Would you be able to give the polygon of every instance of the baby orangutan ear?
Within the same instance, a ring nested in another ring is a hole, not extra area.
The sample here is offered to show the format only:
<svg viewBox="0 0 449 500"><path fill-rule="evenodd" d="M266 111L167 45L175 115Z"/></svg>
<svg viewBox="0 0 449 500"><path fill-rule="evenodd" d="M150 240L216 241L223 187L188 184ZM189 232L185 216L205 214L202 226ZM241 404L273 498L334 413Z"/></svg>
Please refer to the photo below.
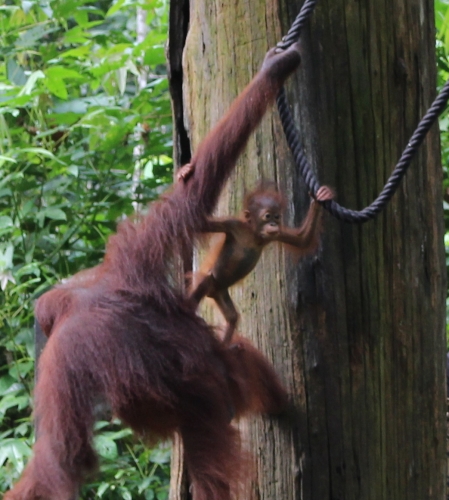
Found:
<svg viewBox="0 0 449 500"><path fill-rule="evenodd" d="M246 210L243 211L243 215L246 221L249 221L251 219L251 215L250 211L246 209Z"/></svg>

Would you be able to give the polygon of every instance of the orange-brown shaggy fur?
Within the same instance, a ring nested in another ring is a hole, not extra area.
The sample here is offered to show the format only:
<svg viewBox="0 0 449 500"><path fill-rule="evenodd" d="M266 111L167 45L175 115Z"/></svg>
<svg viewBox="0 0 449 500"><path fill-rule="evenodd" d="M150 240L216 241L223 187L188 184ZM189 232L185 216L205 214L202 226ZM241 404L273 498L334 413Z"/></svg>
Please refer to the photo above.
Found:
<svg viewBox="0 0 449 500"><path fill-rule="evenodd" d="M283 53L269 55L259 73L201 145L192 160L195 172L188 181L178 183L169 195L151 206L148 214L124 221L108 243L104 262L96 267L80 273L42 296L36 305L36 317L49 339L40 359L35 394L35 417L39 428L33 456L16 486L4 496L5 500L71 500L87 474L95 469L97 460L92 444L95 402L106 400L116 415L143 437L155 434L164 437L178 431L183 439L188 470L194 485L195 500L229 500L233 480L238 476L240 451L237 432L230 424L231 414L241 415L247 412L277 412L285 403L285 393L271 366L259 352L247 342L240 339L237 345L226 348L215 338L209 326L195 314L194 307L177 286L173 276L173 260L190 250L216 204L219 194L250 134L257 125L285 79L300 64L297 46Z"/></svg>

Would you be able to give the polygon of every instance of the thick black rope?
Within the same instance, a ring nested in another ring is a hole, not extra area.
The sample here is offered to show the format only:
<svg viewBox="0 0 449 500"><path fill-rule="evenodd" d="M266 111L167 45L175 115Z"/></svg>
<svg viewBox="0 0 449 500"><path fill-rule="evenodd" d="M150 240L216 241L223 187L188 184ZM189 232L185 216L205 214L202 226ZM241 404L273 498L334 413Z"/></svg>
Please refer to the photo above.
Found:
<svg viewBox="0 0 449 500"><path fill-rule="evenodd" d="M343 207L333 200L324 202L323 206L338 219L353 223L362 223L372 219L384 208L396 191L414 156L430 129L444 109L449 99L449 80L423 117L402 154L400 159L383 189L377 198L367 207L360 211L351 210ZM280 90L277 100L277 104L285 135L297 166L310 193L315 196L320 186L315 174L311 168L303 150L299 136L290 109L284 89ZM288 33L277 46L284 50L293 44L299 37L302 28L315 7L317 0L306 0L300 12L291 27Z"/></svg>
<svg viewBox="0 0 449 500"><path fill-rule="evenodd" d="M426 135L438 117L444 109L449 98L449 81L448 81L419 124L402 154L400 159L380 194L369 206L360 211L351 210L343 207L333 200L324 202L323 206L338 219L349 222L362 223L374 218L386 205L396 191L414 156L421 145ZM310 193L314 196L320 187L315 174L312 170L304 153L289 107L283 88L276 99L285 135L297 166Z"/></svg>
<svg viewBox="0 0 449 500"><path fill-rule="evenodd" d="M277 45L278 48L285 50L298 40L300 36L301 31L305 23L308 19L312 13L316 5L316 0L306 0L301 9L298 15L290 28L288 32Z"/></svg>

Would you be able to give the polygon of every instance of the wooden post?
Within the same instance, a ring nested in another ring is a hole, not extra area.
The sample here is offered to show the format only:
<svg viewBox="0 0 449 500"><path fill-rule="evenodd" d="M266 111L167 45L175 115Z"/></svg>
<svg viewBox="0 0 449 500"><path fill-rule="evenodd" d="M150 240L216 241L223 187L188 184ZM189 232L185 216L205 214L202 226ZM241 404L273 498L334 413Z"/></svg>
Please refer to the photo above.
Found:
<svg viewBox="0 0 449 500"><path fill-rule="evenodd" d="M446 271L445 267L438 130L434 127L395 197L378 219L363 226L351 226L326 217L322 247L316 256L296 261L275 246L265 252L254 273L231 292L242 314L241 332L249 337L271 358L290 391L296 409L289 427L269 418L248 421L246 437L255 458L255 478L245 499L422 500L443 500L445 493L445 387L444 383ZM434 98L436 77L433 0L320 0L303 38L303 65L288 87L288 94L309 158L322 183L334 186L340 203L359 210L371 202L382 187L419 120ZM184 124L194 148L259 68L265 52L286 33L302 2L290 0L241 2L196 0L190 3L189 30L183 52L183 94ZM298 224L310 202L288 152L277 116L267 116L251 141L221 202L220 214L237 213L245 190L250 188L263 176L277 181L289 198L287 222Z"/></svg>

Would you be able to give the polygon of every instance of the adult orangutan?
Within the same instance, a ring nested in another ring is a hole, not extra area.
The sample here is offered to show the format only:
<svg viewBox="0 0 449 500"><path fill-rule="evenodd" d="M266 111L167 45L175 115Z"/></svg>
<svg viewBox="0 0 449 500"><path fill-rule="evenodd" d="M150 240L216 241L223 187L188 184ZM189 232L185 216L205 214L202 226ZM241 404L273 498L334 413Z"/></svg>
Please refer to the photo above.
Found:
<svg viewBox="0 0 449 500"><path fill-rule="evenodd" d="M49 339L40 358L35 396L35 417L38 424L38 435L33 456L16 486L4 496L5 500L71 500L87 474L95 470L97 460L92 444L95 402L106 401L118 417L144 438L157 436L166 437L178 431L183 439L186 462L193 486L195 500L227 500L241 470L238 433L230 424L231 416L252 412L276 412L282 409L287 397L271 366L259 352L246 341L239 339L235 345L225 346L215 337L211 328L196 314L194 301L182 293L174 278L174 260L192 249L197 236L205 227L223 186L251 134L274 99L284 81L300 64L299 47L295 45L285 51L269 51L261 70L233 104L228 112L201 143L191 162L194 173L174 186L173 190L160 201L151 205L148 214L125 220L108 242L104 262L92 269L81 272L42 296L36 304L36 318Z"/></svg>

